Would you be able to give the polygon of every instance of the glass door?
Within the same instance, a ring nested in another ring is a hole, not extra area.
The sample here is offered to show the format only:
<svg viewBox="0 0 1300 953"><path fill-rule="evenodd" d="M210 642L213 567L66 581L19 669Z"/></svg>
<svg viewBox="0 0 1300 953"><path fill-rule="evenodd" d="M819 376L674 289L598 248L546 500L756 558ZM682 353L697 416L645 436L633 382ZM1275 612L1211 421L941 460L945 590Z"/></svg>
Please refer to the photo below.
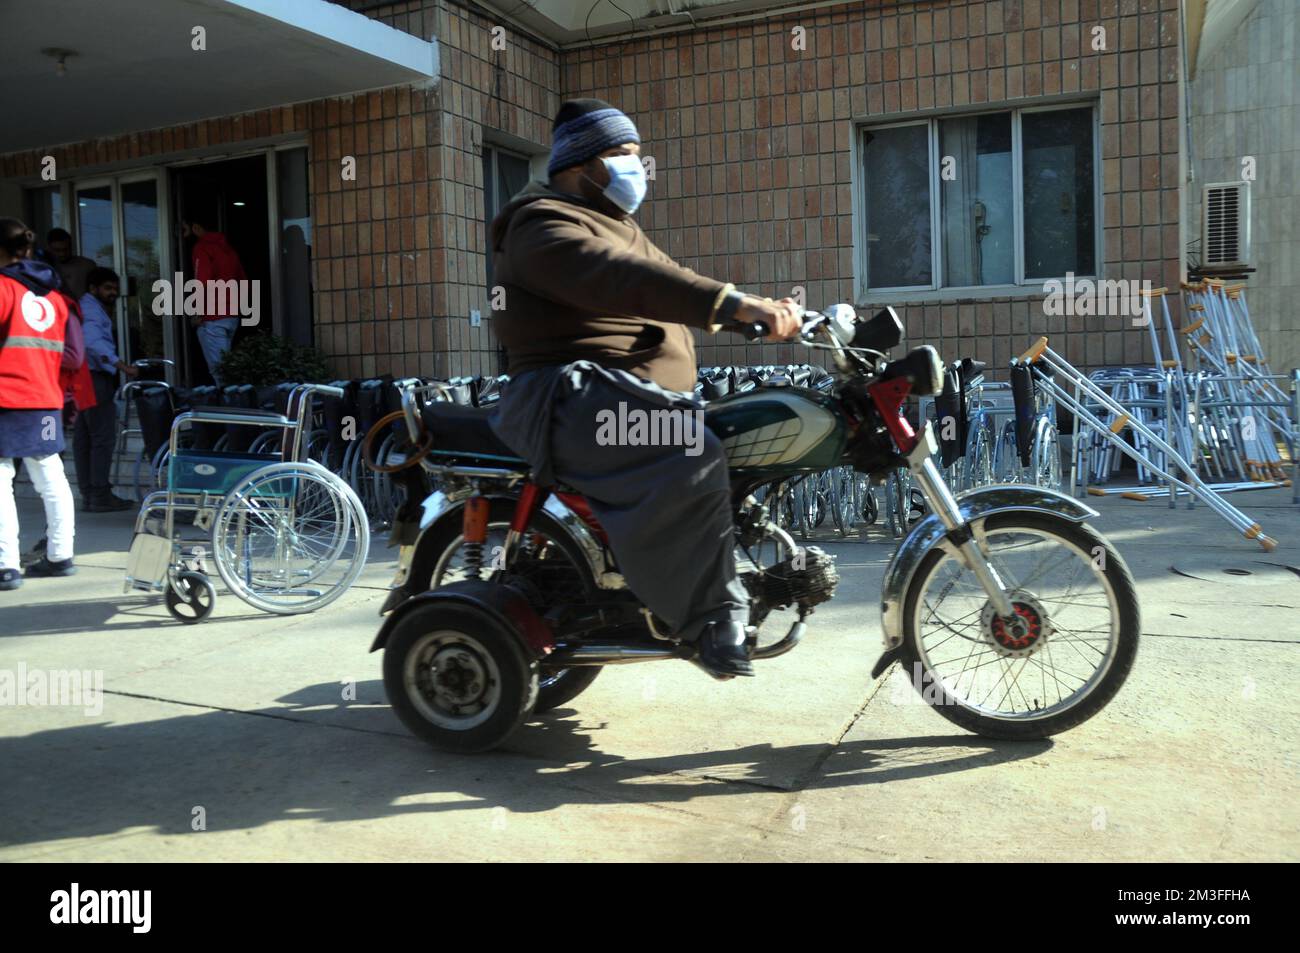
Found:
<svg viewBox="0 0 1300 953"><path fill-rule="evenodd" d="M116 346L121 359L127 363L144 358L171 358L170 335L165 325L166 316L153 313L154 284L163 274L162 224L157 173L138 174L75 184L75 231L79 253L118 273L120 292L114 317ZM146 376L164 378L162 372Z"/></svg>
<svg viewBox="0 0 1300 953"><path fill-rule="evenodd" d="M279 260L278 264L280 317L277 329L280 334L301 345L313 345L314 339L311 274L312 225L308 181L307 148L299 147L275 151L275 186L278 218Z"/></svg>
<svg viewBox="0 0 1300 953"><path fill-rule="evenodd" d="M162 276L161 257L161 229L158 182L155 175L140 180L120 182L118 186L122 242L121 297L120 341L123 360L129 362L144 358L166 358L167 354L164 315L155 313L153 285Z"/></svg>
<svg viewBox="0 0 1300 953"><path fill-rule="evenodd" d="M99 183L79 184L76 191L77 221L77 243L80 254L95 261L101 267L116 268L116 238L114 228L113 199L113 184L109 182Z"/></svg>

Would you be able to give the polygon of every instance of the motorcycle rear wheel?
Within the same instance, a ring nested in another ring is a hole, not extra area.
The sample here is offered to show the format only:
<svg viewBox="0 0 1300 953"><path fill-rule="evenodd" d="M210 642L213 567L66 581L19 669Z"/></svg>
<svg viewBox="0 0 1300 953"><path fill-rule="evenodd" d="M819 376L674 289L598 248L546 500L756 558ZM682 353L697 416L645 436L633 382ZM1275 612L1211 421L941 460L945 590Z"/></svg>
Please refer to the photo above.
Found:
<svg viewBox="0 0 1300 953"><path fill-rule="evenodd" d="M1118 692L1134 664L1140 630L1140 614L1133 578L1119 554L1091 527L1051 514L1011 512L990 516L984 525L992 552L991 563L1011 592L1018 612L1031 623L1023 638L1016 639L991 618L987 598L963 564L936 547L922 560L904 597L904 640L898 657L904 672L923 699L948 720L983 737L1010 740L1042 739L1073 728L1097 714ZM1077 593L1072 580L1058 596L1047 574L1063 564L1085 578Z"/></svg>
<svg viewBox="0 0 1300 953"><path fill-rule="evenodd" d="M438 749L459 753L480 753L502 744L531 714L538 696L538 666L527 657L519 637L488 614L467 606L437 602L414 609L398 623L384 648L383 673L385 692L394 711L410 732Z"/></svg>
<svg viewBox="0 0 1300 953"><path fill-rule="evenodd" d="M541 714L572 701L592 684L602 670L599 666L558 667L542 665L539 674L539 691L534 713ZM461 532L460 506L448 511L456 515L444 523L444 527L432 527L430 533L441 532L441 537L431 538L429 543L438 554L428 588L434 589L466 576L462 550L464 542ZM545 575L546 584L538 586L557 601L570 598L577 602L587 602L597 587L589 573L577 566L562 547L553 547L556 561L564 564L551 567ZM484 548L487 556L503 543L515 506L514 499L495 498L490 501L487 543ZM549 539L546 519L539 519L529 531L530 544L535 545L537 538Z"/></svg>

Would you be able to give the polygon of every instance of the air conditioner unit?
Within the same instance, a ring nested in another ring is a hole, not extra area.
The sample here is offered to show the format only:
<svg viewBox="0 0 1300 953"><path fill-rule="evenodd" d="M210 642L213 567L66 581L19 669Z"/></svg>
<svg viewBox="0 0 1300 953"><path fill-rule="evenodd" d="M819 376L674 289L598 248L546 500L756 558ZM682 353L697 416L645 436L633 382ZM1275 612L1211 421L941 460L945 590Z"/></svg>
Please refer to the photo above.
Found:
<svg viewBox="0 0 1300 953"><path fill-rule="evenodd" d="M1202 211L1201 264L1203 268L1228 268L1249 266L1251 254L1250 213L1250 187L1247 181L1207 184L1203 189Z"/></svg>

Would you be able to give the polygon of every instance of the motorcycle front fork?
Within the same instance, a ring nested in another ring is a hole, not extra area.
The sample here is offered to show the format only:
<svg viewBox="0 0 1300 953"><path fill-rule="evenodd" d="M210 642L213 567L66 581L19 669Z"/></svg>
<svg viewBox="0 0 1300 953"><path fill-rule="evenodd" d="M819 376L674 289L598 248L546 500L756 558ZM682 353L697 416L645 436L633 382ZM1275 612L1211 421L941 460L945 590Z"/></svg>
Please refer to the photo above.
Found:
<svg viewBox="0 0 1300 953"><path fill-rule="evenodd" d="M934 462L927 428L926 433L908 457L910 470L928 502L931 509L949 532L962 529L965 525L958 503ZM995 568L990 564L973 532L967 529L964 540L957 548L959 556L964 564L974 575L988 596L996 612L1003 618L1010 618L1014 612L1011 601Z"/></svg>

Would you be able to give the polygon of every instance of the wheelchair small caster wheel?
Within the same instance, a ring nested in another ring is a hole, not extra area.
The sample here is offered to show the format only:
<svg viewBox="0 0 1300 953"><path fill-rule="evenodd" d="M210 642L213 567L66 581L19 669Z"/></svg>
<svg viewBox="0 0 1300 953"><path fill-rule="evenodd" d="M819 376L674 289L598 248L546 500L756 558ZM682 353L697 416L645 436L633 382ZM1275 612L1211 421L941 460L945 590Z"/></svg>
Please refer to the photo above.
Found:
<svg viewBox="0 0 1300 953"><path fill-rule="evenodd" d="M165 589L165 602L168 610L175 619L186 624L194 624L202 621L210 615L215 606L216 594L215 586L204 573L192 571L184 571L177 574Z"/></svg>

